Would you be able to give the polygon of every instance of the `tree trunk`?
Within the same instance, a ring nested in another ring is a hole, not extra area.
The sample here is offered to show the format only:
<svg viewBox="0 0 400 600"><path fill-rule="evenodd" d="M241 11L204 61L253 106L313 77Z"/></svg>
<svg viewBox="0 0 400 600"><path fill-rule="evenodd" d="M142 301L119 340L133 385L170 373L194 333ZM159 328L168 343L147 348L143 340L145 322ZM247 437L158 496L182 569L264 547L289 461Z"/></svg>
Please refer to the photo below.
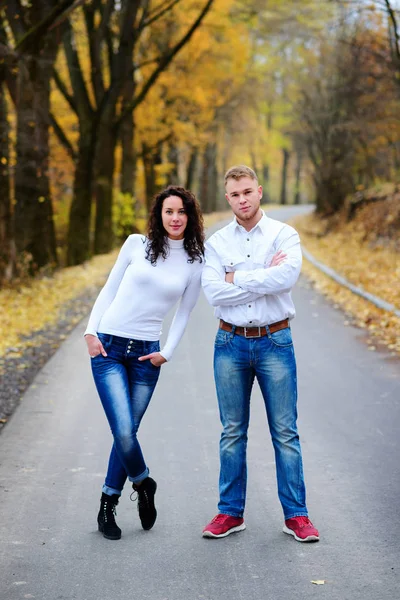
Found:
<svg viewBox="0 0 400 600"><path fill-rule="evenodd" d="M262 181L263 189L263 195L264 201L268 203L271 202L270 191L269 192L270 176L270 172L269 165L267 164L263 164L262 174L263 176L263 183Z"/></svg>
<svg viewBox="0 0 400 600"><path fill-rule="evenodd" d="M5 90L1 71L0 73L0 284L3 279L7 281L12 278L16 270L16 255L15 242L13 234L13 222L11 210L10 185L9 150L9 127L7 117L8 112L6 99L4 94Z"/></svg>
<svg viewBox="0 0 400 600"><path fill-rule="evenodd" d="M168 175L168 185L175 185L175 186L180 184L179 177L179 151L177 145L173 142L169 145L168 158L168 162L172 167Z"/></svg>
<svg viewBox="0 0 400 600"><path fill-rule="evenodd" d="M48 175L49 161L49 125L50 79L55 57L55 50L43 52L39 57L21 58L19 63L17 121L17 139L16 148L17 160L15 174L15 237L18 251L31 253L32 258L31 267L32 271L45 265L57 263L55 233Z"/></svg>
<svg viewBox="0 0 400 600"><path fill-rule="evenodd" d="M156 183L156 165L162 164L161 151L161 145L158 145L157 149L151 148L144 142L142 145L142 155L145 177L146 201L146 205L147 213L149 213L151 208L154 197L158 190L159 189Z"/></svg>
<svg viewBox="0 0 400 600"><path fill-rule="evenodd" d="M128 194L134 197L135 195L136 182L137 162L136 150L134 144L134 130L133 113L123 120L120 131L120 136L122 148L122 154L121 177L120 189L123 194Z"/></svg>
<svg viewBox="0 0 400 600"><path fill-rule="evenodd" d="M94 187L96 202L95 236L94 243L94 254L100 254L109 252L113 246L112 206L113 196L113 179L115 164L115 151L117 140L116 129L112 126L113 120L108 121L104 120L100 127L100 134L97 142L96 163Z"/></svg>
<svg viewBox="0 0 400 600"><path fill-rule="evenodd" d="M202 208L204 213L209 213L214 211L217 209L218 199L218 176L216 163L217 151L216 143L208 143L205 149L203 156L202 175L200 185L200 199Z"/></svg>
<svg viewBox="0 0 400 600"><path fill-rule="evenodd" d="M296 204L297 205L301 203L301 181L302 159L302 155L301 151L298 150L296 154L296 158L295 181L295 187L294 204Z"/></svg>
<svg viewBox="0 0 400 600"><path fill-rule="evenodd" d="M67 258L67 263L69 266L81 264L90 257L90 232L92 201L92 167L93 161L92 132L89 128L84 132L80 132L78 155L75 169L73 198L70 209L69 220Z"/></svg>
<svg viewBox="0 0 400 600"><path fill-rule="evenodd" d="M257 163L255 154L252 146L250 146L249 153L250 153L252 168L255 173L257 173Z"/></svg>
<svg viewBox="0 0 400 600"><path fill-rule="evenodd" d="M120 189L123 194L130 194L134 199L135 193L137 162L134 135L135 130L134 113L131 113L126 116L121 124L119 132L122 148L121 182ZM130 103L134 95L135 86L132 76L125 89L125 104Z"/></svg>
<svg viewBox="0 0 400 600"><path fill-rule="evenodd" d="M283 163L282 170L281 187L280 200L280 204L287 204L287 180L288 166L290 154L287 149L283 149Z"/></svg>
<svg viewBox="0 0 400 600"><path fill-rule="evenodd" d="M190 190L193 187L197 165L198 155L198 148L195 147L191 149L191 152L187 170L186 182L185 187Z"/></svg>

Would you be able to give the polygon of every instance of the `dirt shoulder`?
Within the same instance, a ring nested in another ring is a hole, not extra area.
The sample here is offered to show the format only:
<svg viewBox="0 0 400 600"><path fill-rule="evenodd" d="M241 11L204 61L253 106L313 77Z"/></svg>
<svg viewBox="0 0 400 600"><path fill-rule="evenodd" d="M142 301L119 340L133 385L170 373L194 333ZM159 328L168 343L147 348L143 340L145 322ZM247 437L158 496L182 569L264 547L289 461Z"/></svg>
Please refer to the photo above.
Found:
<svg viewBox="0 0 400 600"><path fill-rule="evenodd" d="M383 194L381 198L363 202L358 196L359 207L355 208L348 204L342 213L333 219L322 220L313 215L296 218L291 223L299 232L303 246L319 261L333 269L354 285L382 299L400 309L400 249L399 228L400 200L393 194ZM368 343L372 352L383 344L393 356L400 356L400 319L393 314L382 310L338 284L322 273L308 261L304 259L303 272L314 284L316 288L325 295L336 305L343 309L351 322L366 330L369 335ZM352 216L349 221L350 211Z"/></svg>

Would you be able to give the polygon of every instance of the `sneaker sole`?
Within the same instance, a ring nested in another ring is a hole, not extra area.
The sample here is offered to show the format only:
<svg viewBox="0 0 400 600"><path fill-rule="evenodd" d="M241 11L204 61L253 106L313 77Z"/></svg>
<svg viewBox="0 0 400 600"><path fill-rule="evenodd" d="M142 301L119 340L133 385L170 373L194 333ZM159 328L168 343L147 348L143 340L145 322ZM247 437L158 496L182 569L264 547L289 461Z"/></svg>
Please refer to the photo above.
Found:
<svg viewBox="0 0 400 600"><path fill-rule="evenodd" d="M226 532L221 534L213 534L212 532L208 531L204 531L202 535L203 537L208 538L222 538L227 536L231 534L232 533L242 531L246 529L246 525L244 523L242 524L237 526L230 529Z"/></svg>
<svg viewBox="0 0 400 600"><path fill-rule="evenodd" d="M283 528L283 532L294 537L297 541L309 543L310 542L317 542L319 541L319 537L315 536L309 536L306 538L301 538L296 535L294 531L285 526Z"/></svg>

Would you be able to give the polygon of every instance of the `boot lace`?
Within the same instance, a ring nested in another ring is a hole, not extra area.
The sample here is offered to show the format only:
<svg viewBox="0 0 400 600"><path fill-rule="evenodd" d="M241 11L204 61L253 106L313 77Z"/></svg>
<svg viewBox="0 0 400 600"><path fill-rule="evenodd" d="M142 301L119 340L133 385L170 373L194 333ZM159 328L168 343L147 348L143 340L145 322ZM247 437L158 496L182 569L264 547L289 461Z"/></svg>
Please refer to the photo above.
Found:
<svg viewBox="0 0 400 600"><path fill-rule="evenodd" d="M105 522L108 522L108 517L110 517L110 521L115 521L115 516L117 515L116 508L116 504L113 503L105 500L103 509L104 519Z"/></svg>
<svg viewBox="0 0 400 600"><path fill-rule="evenodd" d="M138 504L142 505L145 504L149 504L148 494L146 490L145 489L141 490L138 489L133 491L130 495L130 500L134 502L138 501Z"/></svg>

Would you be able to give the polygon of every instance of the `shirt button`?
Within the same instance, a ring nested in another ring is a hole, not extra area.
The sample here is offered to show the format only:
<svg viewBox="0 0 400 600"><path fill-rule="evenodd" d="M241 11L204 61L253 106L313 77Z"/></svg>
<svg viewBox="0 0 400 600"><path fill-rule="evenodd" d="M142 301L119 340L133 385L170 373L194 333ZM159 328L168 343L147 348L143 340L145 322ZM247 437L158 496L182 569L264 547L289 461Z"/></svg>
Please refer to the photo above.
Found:
<svg viewBox="0 0 400 600"><path fill-rule="evenodd" d="M247 241L250 241L249 237L248 239L247 237Z"/></svg>
<svg viewBox="0 0 400 600"><path fill-rule="evenodd" d="M252 322L253 321L249 321L250 325Z"/></svg>
<svg viewBox="0 0 400 600"><path fill-rule="evenodd" d="M248 305L249 308L251 308L251 305Z"/></svg>
<svg viewBox="0 0 400 600"><path fill-rule="evenodd" d="M247 255L248 258L250 258L250 255Z"/></svg>

